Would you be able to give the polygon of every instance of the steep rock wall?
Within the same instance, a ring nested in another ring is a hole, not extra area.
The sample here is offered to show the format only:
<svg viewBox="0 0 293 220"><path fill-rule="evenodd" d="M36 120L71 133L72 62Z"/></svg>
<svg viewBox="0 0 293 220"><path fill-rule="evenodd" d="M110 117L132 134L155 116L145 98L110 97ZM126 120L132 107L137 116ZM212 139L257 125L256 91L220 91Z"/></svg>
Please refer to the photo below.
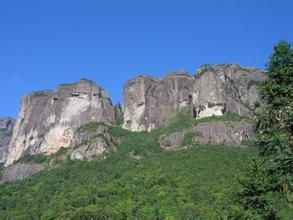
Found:
<svg viewBox="0 0 293 220"><path fill-rule="evenodd" d="M13 127L15 122L15 120L11 118L0 118L0 163L4 163L5 162L7 157L9 144L11 139Z"/></svg>
<svg viewBox="0 0 293 220"><path fill-rule="evenodd" d="M149 131L153 129L165 126L169 118L173 116L181 110L185 109L196 118L201 118L215 115L219 116L228 113L235 113L241 116L251 116L250 108L258 97L256 86L259 81L263 80L265 76L261 71L254 68L247 68L234 64L224 64L222 65L205 65L198 70L196 76L191 76L187 73L183 71L174 72L166 75L162 80L153 78L148 76L139 76L127 82L124 88L124 128L133 131Z"/></svg>
<svg viewBox="0 0 293 220"><path fill-rule="evenodd" d="M75 130L82 125L91 121L102 122L109 124L115 121L115 111L107 92L102 89L90 80L82 80L74 84L65 84L58 86L57 91L44 91L31 93L23 97L21 103L21 110L15 124L7 158L6 165L8 165L19 158L25 153L34 154L40 153L47 154L55 153L62 147L66 148L70 146Z"/></svg>
<svg viewBox="0 0 293 220"><path fill-rule="evenodd" d="M257 99L258 97L256 86L265 77L262 72L254 68L246 68L239 65L231 64L224 64L222 65L205 65L198 70L195 76L195 82L192 96L193 102L194 116L197 118L201 118L216 115L222 115L225 113L235 113L241 116L251 116L250 108Z"/></svg>
<svg viewBox="0 0 293 220"><path fill-rule="evenodd" d="M192 88L195 79L185 72L179 71L178 72L170 73L162 80L155 79L148 76L139 76L132 80L128 81L124 88L124 121L123 128L133 131L141 131L145 130L149 131L156 128L166 125L168 119L183 107L187 106L190 101L188 98L189 92Z"/></svg>

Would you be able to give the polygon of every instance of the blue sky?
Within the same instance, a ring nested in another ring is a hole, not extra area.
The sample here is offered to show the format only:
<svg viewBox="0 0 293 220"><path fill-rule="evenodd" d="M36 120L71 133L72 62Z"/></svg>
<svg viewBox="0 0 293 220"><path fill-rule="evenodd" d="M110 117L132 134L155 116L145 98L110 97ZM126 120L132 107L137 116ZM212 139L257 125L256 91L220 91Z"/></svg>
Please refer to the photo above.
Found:
<svg viewBox="0 0 293 220"><path fill-rule="evenodd" d="M143 73L161 77L170 71L184 69L194 74L196 69L203 64L233 63L264 68L273 45L282 38L292 42L293 32L293 0L122 0L4 0L0 0L0 116L16 116L19 110L20 98L27 92L45 89L53 89L60 83L77 81L82 78L87 78L95 81L108 91L114 103L122 100L123 85L128 80L138 74Z"/></svg>

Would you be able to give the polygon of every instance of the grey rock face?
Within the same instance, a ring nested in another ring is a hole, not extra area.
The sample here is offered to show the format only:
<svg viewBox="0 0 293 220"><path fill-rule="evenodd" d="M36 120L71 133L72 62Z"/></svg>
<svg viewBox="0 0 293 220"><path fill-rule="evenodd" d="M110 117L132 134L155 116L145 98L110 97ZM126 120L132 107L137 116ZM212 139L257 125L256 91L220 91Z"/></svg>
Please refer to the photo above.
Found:
<svg viewBox="0 0 293 220"><path fill-rule="evenodd" d="M166 125L168 119L181 110L185 109L196 118L201 118L215 115L219 116L228 113L235 113L242 116L248 116L251 114L249 109L258 98L256 86L259 81L263 80L265 76L261 71L251 68L245 68L238 65L228 64L222 65L206 65L199 69L195 77L189 76L187 72L180 71L168 74L164 79L160 80L145 76L139 76L127 82L124 88L124 128L133 131L151 130Z"/></svg>
<svg viewBox="0 0 293 220"><path fill-rule="evenodd" d="M159 142L160 142L160 146L166 149L167 150L176 150L181 148L184 147L183 144L185 132L177 132L167 135L165 135L161 136Z"/></svg>
<svg viewBox="0 0 293 220"><path fill-rule="evenodd" d="M4 163L6 160L6 159L8 152L8 147L11 139L13 127L15 122L15 120L10 118L0 118L0 163Z"/></svg>
<svg viewBox="0 0 293 220"><path fill-rule="evenodd" d="M189 96L194 84L194 78L189 75L185 72L175 72L167 75L163 80L159 80L146 76L139 76L132 80L128 81L124 89L124 123L123 127L132 131L140 131L145 130L149 131L156 128L166 125L169 118L176 114L182 107L188 107L191 101L192 101Z"/></svg>
<svg viewBox="0 0 293 220"><path fill-rule="evenodd" d="M201 123L192 128L186 130L182 132L176 132L168 135L164 135L160 137L160 146L168 150L175 150L180 149L185 147L183 143L186 133L192 133L197 134L192 139L192 143L197 144L195 143L204 144L220 144L228 146L240 146L242 141L254 139L254 133L252 124L247 122L223 121L212 121L210 122Z"/></svg>
<svg viewBox="0 0 293 220"><path fill-rule="evenodd" d="M81 160L90 159L93 157L101 155L112 151L115 150L114 142L116 141L114 139L110 134L107 126L100 124L97 128L91 129L87 129L86 126L82 127L78 129L74 136L73 146L76 146L73 148L75 148L71 154L71 160Z"/></svg>
<svg viewBox="0 0 293 220"><path fill-rule="evenodd" d="M21 180L25 178L33 175L45 169L44 168L42 165L35 164L21 163L16 163L18 164L14 164L6 168L6 169L3 174L2 179L0 183L3 183L16 180Z"/></svg>
<svg viewBox="0 0 293 220"><path fill-rule="evenodd" d="M239 65L227 64L213 66L206 65L199 69L195 77L195 84L192 97L193 97L194 114L196 118L201 118L216 115L222 115L227 112L231 113L235 113L241 116L251 116L251 113L249 109L258 98L257 88L256 85L265 78L265 75L259 70L252 68L246 68Z"/></svg>
<svg viewBox="0 0 293 220"><path fill-rule="evenodd" d="M72 142L74 133L77 128L84 124L92 121L99 122L103 122L109 124L115 122L115 111L107 92L102 89L90 80L82 80L74 84L66 84L58 86L57 91L45 91L30 93L22 98L21 106L21 110L15 124L7 158L6 165L8 165L19 158L23 153L35 154L39 153L50 154L57 152L61 147L68 148Z"/></svg>
<svg viewBox="0 0 293 220"><path fill-rule="evenodd" d="M207 144L221 144L229 146L240 146L241 142L246 140L250 140L254 138L254 134L253 125L250 123L245 122L225 121L215 121L211 122L201 123L192 129L192 130L201 134L199 137L196 137L196 141L200 143Z"/></svg>

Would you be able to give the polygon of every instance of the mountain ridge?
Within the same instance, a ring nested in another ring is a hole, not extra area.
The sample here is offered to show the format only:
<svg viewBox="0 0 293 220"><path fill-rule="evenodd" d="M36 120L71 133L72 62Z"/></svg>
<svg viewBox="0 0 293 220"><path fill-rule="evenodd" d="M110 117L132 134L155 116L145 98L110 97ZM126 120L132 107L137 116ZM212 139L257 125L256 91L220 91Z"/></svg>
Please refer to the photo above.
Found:
<svg viewBox="0 0 293 220"><path fill-rule="evenodd" d="M107 92L96 83L85 78L75 83L57 85L56 90L45 90L27 93L22 99L21 109L15 124L8 149L8 153L5 162L6 166L11 164L25 154L51 154L56 152L62 147L71 148L78 127L90 122L101 122L111 125L115 124L119 117L123 117L122 128L132 131L147 131L166 126L171 118L182 110L196 119L233 113L246 117L251 117L251 108L257 97L256 84L265 77L262 71L256 68L246 67L236 64L219 64L217 65L204 65L200 67L195 75L191 75L186 71L182 70L170 72L160 79L147 75L139 75L127 81L124 87L124 107L114 106Z"/></svg>

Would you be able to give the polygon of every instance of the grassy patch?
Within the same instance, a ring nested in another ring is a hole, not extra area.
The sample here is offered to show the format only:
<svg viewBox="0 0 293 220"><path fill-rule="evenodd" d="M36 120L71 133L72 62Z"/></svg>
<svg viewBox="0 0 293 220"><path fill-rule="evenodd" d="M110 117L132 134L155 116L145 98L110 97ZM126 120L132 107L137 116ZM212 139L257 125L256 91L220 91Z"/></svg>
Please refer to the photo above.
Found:
<svg viewBox="0 0 293 220"><path fill-rule="evenodd" d="M41 91L37 91L31 92L32 95L37 96L44 96L49 95L47 94L54 92L51 90L45 90Z"/></svg>
<svg viewBox="0 0 293 220"><path fill-rule="evenodd" d="M20 157L17 161L18 162L27 162L41 164L39 163L44 163L48 158L48 157L42 154L37 154L33 155L29 154L24 154L24 155Z"/></svg>
<svg viewBox="0 0 293 220"><path fill-rule="evenodd" d="M4 164L0 163L0 181L3 175L4 169L5 169Z"/></svg>
<svg viewBox="0 0 293 220"><path fill-rule="evenodd" d="M184 137L182 144L184 146L189 146L193 144L194 144L194 140L197 136L198 137L202 135L198 132L189 132L185 134Z"/></svg>
<svg viewBox="0 0 293 220"><path fill-rule="evenodd" d="M239 116L238 114L232 113L228 113L226 114L225 114L221 116L214 116L198 119L197 118L196 123L201 123L213 121L247 121L247 122L252 120L248 118L243 116Z"/></svg>
<svg viewBox="0 0 293 220"><path fill-rule="evenodd" d="M108 126L104 123L100 122L92 122L88 123L82 126L77 129L77 132L94 132L101 126Z"/></svg>

